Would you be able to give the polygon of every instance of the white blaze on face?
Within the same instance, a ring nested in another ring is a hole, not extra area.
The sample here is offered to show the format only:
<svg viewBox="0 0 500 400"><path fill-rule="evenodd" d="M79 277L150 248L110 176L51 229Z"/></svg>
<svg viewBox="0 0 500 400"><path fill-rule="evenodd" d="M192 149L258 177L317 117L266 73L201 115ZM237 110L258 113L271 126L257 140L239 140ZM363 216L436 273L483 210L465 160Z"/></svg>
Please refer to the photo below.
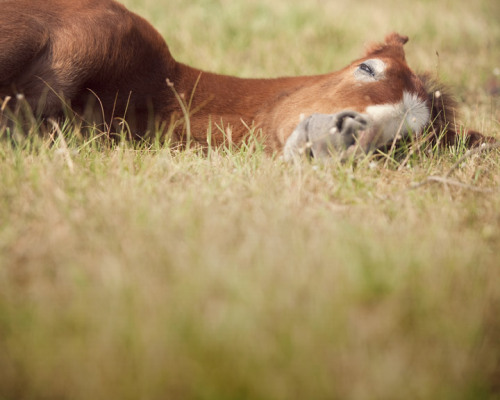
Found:
<svg viewBox="0 0 500 400"><path fill-rule="evenodd" d="M429 121L430 117L430 112L425 101L419 98L417 94L411 93L404 91L402 100L398 103L394 104L386 104L370 106L366 108L365 112L370 118L373 125L380 135L377 142L382 143L390 143L397 135L405 136L410 132L416 135L420 134Z"/></svg>

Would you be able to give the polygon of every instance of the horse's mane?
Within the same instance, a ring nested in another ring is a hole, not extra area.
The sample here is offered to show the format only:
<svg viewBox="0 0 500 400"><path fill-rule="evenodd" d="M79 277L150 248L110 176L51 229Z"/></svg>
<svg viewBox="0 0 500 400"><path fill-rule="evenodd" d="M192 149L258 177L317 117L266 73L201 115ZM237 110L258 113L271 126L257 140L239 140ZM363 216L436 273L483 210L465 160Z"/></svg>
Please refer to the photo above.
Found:
<svg viewBox="0 0 500 400"><path fill-rule="evenodd" d="M437 139L445 135L448 130L455 131L458 104L449 87L427 72L423 73L419 73L418 76L422 82L427 93L430 110L430 122L428 128L429 134L432 134Z"/></svg>
<svg viewBox="0 0 500 400"><path fill-rule="evenodd" d="M459 116L458 103L449 87L434 77L429 73L421 73L417 75L422 82L427 93L430 110L430 120L427 131L430 138L433 142L439 142L446 145L451 145L456 144L459 140L463 140L469 146L474 146L489 140L477 131L464 129L457 121Z"/></svg>

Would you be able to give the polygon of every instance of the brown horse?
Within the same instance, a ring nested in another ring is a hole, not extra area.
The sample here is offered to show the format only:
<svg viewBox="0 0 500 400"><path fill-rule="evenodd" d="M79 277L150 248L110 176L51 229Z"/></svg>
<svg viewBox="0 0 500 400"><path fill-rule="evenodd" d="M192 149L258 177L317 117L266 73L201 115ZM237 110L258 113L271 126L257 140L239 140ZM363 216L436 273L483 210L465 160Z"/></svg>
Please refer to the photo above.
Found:
<svg viewBox="0 0 500 400"><path fill-rule="evenodd" d="M114 0L0 0L0 98L4 124L8 123L7 109L14 110L23 102L40 118L61 118L69 108L87 122L111 125L126 118L130 132L139 137L170 128L173 140L181 143L190 138L202 143L221 143L226 139L238 144L246 138L251 127L262 130L268 148L274 151L284 150L285 158L290 159L307 152L316 157L329 156L331 149L344 149L359 141L364 149L377 148L411 132L418 135L432 125L438 133L450 122L445 117L454 118L450 108L447 115L443 112L450 104L448 95L435 100L427 78L415 74L407 65L403 48L408 38L395 33L388 35L383 43L371 46L364 56L339 71L323 75L267 79L243 79L200 71L174 60L163 38L149 23ZM454 127L449 125L446 138L452 142L455 136ZM481 135L471 131L470 142L481 140Z"/></svg>

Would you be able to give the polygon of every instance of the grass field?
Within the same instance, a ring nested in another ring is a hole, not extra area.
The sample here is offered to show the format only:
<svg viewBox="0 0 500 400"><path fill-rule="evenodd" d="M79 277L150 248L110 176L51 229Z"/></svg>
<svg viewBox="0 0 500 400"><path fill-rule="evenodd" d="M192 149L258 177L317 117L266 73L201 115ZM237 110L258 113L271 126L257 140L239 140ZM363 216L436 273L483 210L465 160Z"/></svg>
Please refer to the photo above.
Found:
<svg viewBox="0 0 500 400"><path fill-rule="evenodd" d="M213 149L207 157L192 150L179 153L159 144L107 143L97 139L85 141L65 126L66 140L32 137L16 146L5 140L0 141L0 400L61 399L500 399L500 151L492 150L470 154L462 147L423 152L417 145L409 156L366 159L358 163L291 166L260 151ZM408 62L415 70L431 70L457 91L464 124L500 139L499 71L500 65L500 2L488 0L467 1L319 0L126 0L125 4L151 21L165 37L176 59L203 69L249 77L322 73L342 67L362 53L364 44L394 30L410 36L406 49Z"/></svg>

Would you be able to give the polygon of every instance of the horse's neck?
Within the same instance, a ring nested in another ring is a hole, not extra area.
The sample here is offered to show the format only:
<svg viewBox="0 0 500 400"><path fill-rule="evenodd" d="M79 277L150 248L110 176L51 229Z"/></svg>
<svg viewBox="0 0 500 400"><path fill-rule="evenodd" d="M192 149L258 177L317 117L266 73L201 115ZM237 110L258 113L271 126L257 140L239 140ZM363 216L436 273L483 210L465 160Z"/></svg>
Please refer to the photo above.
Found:
<svg viewBox="0 0 500 400"><path fill-rule="evenodd" d="M209 120L220 127L230 127L234 138L246 135L249 127L253 124L259 125L265 117L281 99L284 99L303 87L314 81L318 80L319 76L301 77L292 77L268 79L246 79L205 72L182 64L177 64L173 88L183 99L185 103L190 105L191 117L191 125L199 134L201 140L205 134ZM173 106L179 111L178 104ZM196 132L192 133L196 136Z"/></svg>

